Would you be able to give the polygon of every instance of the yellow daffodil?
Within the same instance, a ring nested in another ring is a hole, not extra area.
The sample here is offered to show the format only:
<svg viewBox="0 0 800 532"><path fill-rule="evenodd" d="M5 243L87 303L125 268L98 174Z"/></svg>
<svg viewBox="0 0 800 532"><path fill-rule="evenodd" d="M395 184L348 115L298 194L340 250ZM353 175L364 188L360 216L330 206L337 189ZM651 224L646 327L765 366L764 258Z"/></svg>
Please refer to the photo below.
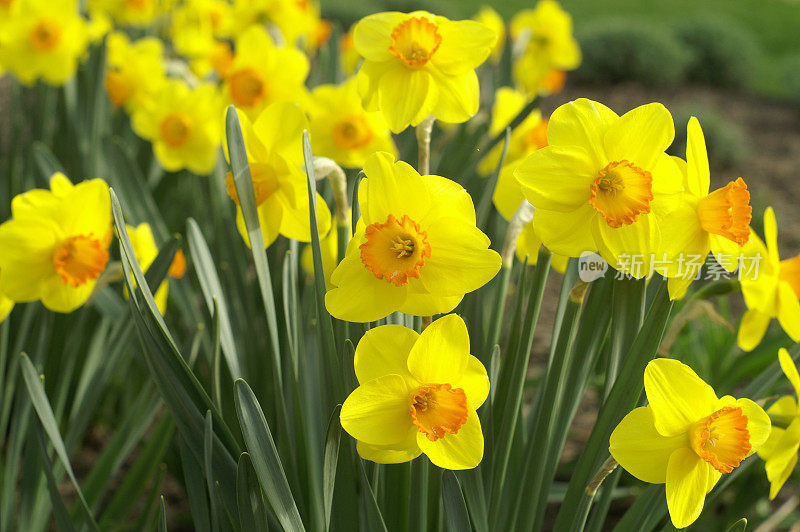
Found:
<svg viewBox="0 0 800 532"><path fill-rule="evenodd" d="M554 253L575 257L586 251L597 251L616 269L640 278L650 273L651 259L659 244L660 236L653 207L669 208L674 196L683 189L680 168L664 151L672 142L674 135L673 121L669 111L660 104L653 103L636 108L620 117L603 105L586 99L580 99L561 106L553 112L547 126L548 145L532 153L517 169L515 173L529 202L535 207L534 226L545 246Z"/></svg>
<svg viewBox="0 0 800 532"><path fill-rule="evenodd" d="M109 258L108 249L112 237L110 203L108 187L104 181L96 179L73 185L65 175L58 173L51 178L49 190L35 189L16 196L12 202L12 218L0 226L0 291L15 302L41 300L46 307L57 312L72 312L88 299L100 274L104 271Z"/></svg>
<svg viewBox="0 0 800 532"><path fill-rule="evenodd" d="M479 110L479 83L474 70L489 56L497 38L493 31L475 20L454 21L422 11L410 13L387 12L370 15L357 23L354 29L354 41L356 49L365 59L358 73L359 88L365 109L382 112L394 133L398 133L410 125L415 126L431 115L444 122L457 123L466 121Z"/></svg>
<svg viewBox="0 0 800 532"><path fill-rule="evenodd" d="M339 44L339 54L340 62L343 73L347 76L355 74L362 58L355 48L352 29L341 37Z"/></svg>
<svg viewBox="0 0 800 532"><path fill-rule="evenodd" d="M400 463L412 460L423 453L436 465L444 469L458 470L475 468L482 460L484 443L480 420L476 412L488 396L490 385L486 370L477 358L469 354L470 348L468 333L465 323L459 316L452 314L436 320L420 334L399 325L386 325L370 330L361 339L355 352L355 370L359 385L343 403L340 416L342 427L357 440L357 451L361 457L379 463Z"/></svg>
<svg viewBox="0 0 800 532"><path fill-rule="evenodd" d="M0 291L0 323L2 323L8 316L11 312L14 306L14 301L9 298Z"/></svg>
<svg viewBox="0 0 800 532"><path fill-rule="evenodd" d="M747 457L753 454L767 439L771 426L769 417L757 404L747 398L735 399L731 396L717 397L712 387L699 378L691 368L674 359L655 359L646 366L644 377L644 385L649 405L635 409L623 418L610 437L610 452L614 459L628 472L645 483L666 484L667 505L673 525L680 529L693 523L701 513L706 495L713 489L723 473L729 473Z"/></svg>
<svg viewBox="0 0 800 532"><path fill-rule="evenodd" d="M166 78L163 60L163 43L155 37L145 37L131 44L126 34L119 32L112 32L107 39L107 61L108 69L105 80L105 86L111 102L117 107L125 106L129 113L142 107L149 99L153 97L165 82Z"/></svg>
<svg viewBox="0 0 800 532"><path fill-rule="evenodd" d="M498 64L501 60L505 45L506 36L505 23L502 17L490 5L483 5L478 12L472 19L483 24L494 32L497 37L497 39L491 51L490 59L493 64Z"/></svg>
<svg viewBox="0 0 800 532"><path fill-rule="evenodd" d="M239 116L241 122L264 242L267 247L276 239L279 233L289 238L306 242L311 241L307 179L303 170L302 133L308 127L306 117L295 104L277 103L269 106L261 113L256 121L251 123L244 114ZM226 181L228 194L237 206L237 226L245 242L250 245L242 212L232 175L229 173ZM317 221L321 235L327 234L331 224L331 214L323 198L317 194Z"/></svg>
<svg viewBox="0 0 800 532"><path fill-rule="evenodd" d="M781 397L767 409L767 414L783 417L789 425L785 428L773 426L768 439L758 451L759 456L765 461L765 467L770 486L769 500L774 499L793 471L798 460L798 449L800 449L800 407L797 400L789 394ZM779 351L779 362L784 373L792 385L796 395L800 398L800 375L794 362L786 349L782 348Z"/></svg>
<svg viewBox="0 0 800 532"><path fill-rule="evenodd" d="M336 287L326 293L326 308L336 318L354 322L365 322L380 319L395 311L416 315L431 315L452 311L466 293L477 289L493 278L500 268L501 257L488 247L491 241L476 226L475 210L470 196L461 186L443 177L432 175L421 176L405 162L396 162L389 153L376 153L364 165L365 178L360 182L359 199L362 216L345 256L331 276L331 283Z"/></svg>
<svg viewBox="0 0 800 532"><path fill-rule="evenodd" d="M235 56L228 70L224 89L226 98L251 119L255 120L263 109L271 103L281 101L305 104L308 96L304 84L309 68L308 60L301 51L290 47L277 47L262 26L251 26L242 34L237 37L235 45Z"/></svg>
<svg viewBox="0 0 800 532"><path fill-rule="evenodd" d="M527 261L527 265L536 265L538 260L538 254L542 243L535 231L533 223L529 223L523 228L517 240L516 254L518 259L522 262ZM551 267L560 273L565 273L570 257L554 254L551 259Z"/></svg>
<svg viewBox="0 0 800 532"><path fill-rule="evenodd" d="M536 94L548 85L548 78L554 70L561 72L576 69L582 60L579 46L572 34L572 18L555 0L540 0L534 9L526 9L517 13L511 20L510 30L515 49L519 54L513 65L513 74L516 84L522 89L531 94Z"/></svg>
<svg viewBox="0 0 800 532"><path fill-rule="evenodd" d="M15 75L23 84L30 85L39 79L54 85L61 85L74 75L80 58L84 53L88 45L89 39L87 22L78 14L76 0L26 0L15 2L8 12L8 18L0 24L0 64Z"/></svg>
<svg viewBox="0 0 800 532"><path fill-rule="evenodd" d="M222 76L225 72L225 67L232 59L232 52L229 44L224 39L231 37L233 25L233 13L232 6L224 0L191 0L181 5L172 15L170 29L171 40L176 52L189 59L193 71L200 77L205 77L212 69Z"/></svg>
<svg viewBox="0 0 800 532"><path fill-rule="evenodd" d="M332 26L330 22L320 18L320 8L318 2L310 0L282 0L271 2L267 11L267 16L272 23L279 28L287 44L291 46L298 46L312 53L328 41L332 31Z"/></svg>
<svg viewBox="0 0 800 532"><path fill-rule="evenodd" d="M185 168L199 175L207 175L212 171L216 163L221 137L220 121L222 114L222 102L215 86L211 84L201 84L194 88L190 88L181 80L171 79L162 85L159 91L140 108L136 109L132 118L132 125L135 132L152 143L155 155L163 167L169 171L177 171Z"/></svg>
<svg viewBox="0 0 800 532"><path fill-rule="evenodd" d="M777 238L777 223L773 209L769 206L764 213L764 228L766 240L766 246L751 228L749 240L741 250L741 289L748 309L742 318L738 332L738 344L745 351L753 350L761 341L772 318L777 318L785 332L796 342L800 342L800 262L800 255L781 261L779 257Z"/></svg>
<svg viewBox="0 0 800 532"><path fill-rule="evenodd" d="M126 229L136 258L143 271L147 271L157 256L158 250L150 225L146 223L142 223L135 227L127 225ZM175 255L168 271L168 276L174 278L181 278L185 272L185 258L181 250L178 250ZM168 297L168 281L165 279L154 293L154 299L159 310L163 315L165 311Z"/></svg>
<svg viewBox="0 0 800 532"><path fill-rule="evenodd" d="M341 85L322 85L315 88L312 93L310 129L314 155L328 157L344 167L362 167L368 156L377 151L385 151L397 156L397 150L392 139L389 128L382 114L378 112L368 112L363 109L359 95L356 79L352 77Z"/></svg>
<svg viewBox="0 0 800 532"><path fill-rule="evenodd" d="M682 297L702 266L709 251L713 253L720 265L733 272L736 268L740 251L749 238L752 209L749 203L750 195L746 183L740 178L709 194L710 176L708 160L703 132L697 119L692 116L687 127L687 144L686 161L675 160L683 170L684 180L684 190L681 200L674 202L660 223L662 251L656 256L666 256L670 295L673 299ZM691 257L697 257L693 265L687 266Z"/></svg>
<svg viewBox="0 0 800 532"><path fill-rule="evenodd" d="M165 12L171 7L172 0L89 0L89 9L93 11L102 12L108 14L117 24L125 26L144 27L150 25L157 17Z"/></svg>

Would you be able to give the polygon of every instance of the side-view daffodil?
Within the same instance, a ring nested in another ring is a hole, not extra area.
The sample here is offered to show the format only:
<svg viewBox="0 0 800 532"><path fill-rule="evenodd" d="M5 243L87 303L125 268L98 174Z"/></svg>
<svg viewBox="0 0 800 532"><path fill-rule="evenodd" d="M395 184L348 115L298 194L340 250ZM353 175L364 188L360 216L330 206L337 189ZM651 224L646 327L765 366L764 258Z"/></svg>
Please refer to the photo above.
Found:
<svg viewBox="0 0 800 532"><path fill-rule="evenodd" d="M243 114L239 115L249 163L262 234L267 247L281 234L289 238L306 242L311 241L307 179L302 167L303 163L302 140L303 130L308 128L306 117L297 105L289 103L276 103L267 107L253 123ZM237 227L245 242L250 245L245 224L232 174L229 172L226 180L227 192L237 207ZM319 231L324 236L329 230L331 223L331 214L323 198L318 193L316 201Z"/></svg>
<svg viewBox="0 0 800 532"><path fill-rule="evenodd" d="M746 351L751 351L761 342L772 318L777 318L783 329L793 341L800 343L800 255L780 261L777 240L777 222L773 209L769 206L763 215L766 246L751 228L750 239L743 247L741 253L741 273L740 277L742 293L748 309L743 316L739 327L737 340L740 347Z"/></svg>
<svg viewBox="0 0 800 532"><path fill-rule="evenodd" d="M476 290L494 277L499 270L501 262L500 256L488 247L491 241L476 226L475 210L470 196L461 186L446 178L434 175L422 176L404 161L396 162L389 153L376 153L365 162L364 171L367 177L360 182L359 201L362 215L344 258L332 274L331 283L336 287L326 293L326 308L336 318L355 322L366 322L380 319L395 311L424 316L448 312L454 309L466 293Z"/></svg>
<svg viewBox="0 0 800 532"><path fill-rule="evenodd" d="M357 451L362 458L381 463L398 463L410 461L423 453L436 465L444 469L458 470L475 468L483 457L484 441L480 420L476 411L488 396L490 385L485 367L477 358L469 354L470 347L467 326L459 316L452 314L436 320L420 334L399 325L384 325L368 331L358 344L355 354L355 370L359 385L343 403L340 416L342 427L357 440Z"/></svg>
<svg viewBox="0 0 800 532"><path fill-rule="evenodd" d="M493 31L481 23L471 20L455 21L423 11L416 11L411 13L387 12L370 15L358 22L354 29L354 42L357 52L365 58L358 73L359 90L366 110L382 112L393 132L398 133L410 125L415 126L431 115L444 122L455 123L465 122L479 110L479 84L475 69L489 56L497 38Z"/></svg>
<svg viewBox="0 0 800 532"><path fill-rule="evenodd" d="M344 167L362 167L368 156L378 151L389 152L396 156L397 151L388 126L382 114L378 112L370 112L363 109L355 78L351 78L340 85L321 85L314 88L311 96L310 131L313 153L319 156L328 157Z"/></svg>
<svg viewBox="0 0 800 532"><path fill-rule="evenodd" d="M158 249L150 225L144 222L136 226L127 225L126 228L133 250L135 257L143 271L147 271L150 266L158 255ZM168 271L168 277L179 278L185 273L185 258L182 252L178 250L175 255ZM168 282L166 278L154 292L154 297L158 310L163 314L165 313L168 296Z"/></svg>
<svg viewBox="0 0 800 532"><path fill-rule="evenodd" d="M767 413L772 416L781 416L787 423L787 428L773 426L769 437L762 447L758 451L759 456L764 460L767 477L770 483L770 500L775 498L783 485L792 473L798 460L798 449L800 449L800 407L796 398L789 395L783 395L767 409ZM781 368L793 387L796 395L800 399L800 375L794 362L786 349L782 348L779 351L779 360Z"/></svg>
<svg viewBox="0 0 800 532"><path fill-rule="evenodd" d="M755 453L768 438L771 425L769 416L754 402L746 398L736 399L730 396L717 397L712 387L699 378L689 366L672 359L655 359L647 365L644 375L644 385L649 405L636 408L624 417L610 437L610 452L614 459L633 476L645 482L666 485L667 504L673 526L683 528L693 523L701 513L706 494L710 492L724 473L730 473L747 457Z"/></svg>
<svg viewBox="0 0 800 532"><path fill-rule="evenodd" d="M662 104L653 103L638 107L620 116L601 104L585 99L579 99L557 108L551 116L547 128L548 145L533 152L517 169L515 174L522 186L525 197L535 207L534 228L546 247L555 253L575 257L586 251L596 251L616 269L639 278L649 275L652 256L658 247L660 236L654 206L670 204L670 197L682 191L682 179L679 167L665 152L675 135L671 114Z"/></svg>
<svg viewBox="0 0 800 532"><path fill-rule="evenodd" d="M181 80L171 79L162 85L159 91L141 107L136 109L132 118L132 127L138 135L152 142L155 156L165 169L172 172L187 169L199 175L207 175L212 171L216 163L221 139L221 129L219 123L222 112L222 102L214 84L206 83L191 88Z"/></svg>
<svg viewBox="0 0 800 532"><path fill-rule="evenodd" d="M672 299L683 297L689 285L699 272L710 250L719 264L729 271L734 271L738 263L738 254L749 239L752 214L749 191L742 177L710 193L710 174L706 146L701 126L695 117L691 117L687 127L687 139L686 162L676 158L677 163L684 171L684 191L680 201L673 202L672 208L667 209L660 223L662 252L657 252L657 256L666 256L668 267L665 273L669 280L669 292ZM697 257L697 261L691 261L689 257ZM691 267L686 265L695 262Z"/></svg>
<svg viewBox="0 0 800 532"><path fill-rule="evenodd" d="M0 226L0 291L15 302L41 300L45 307L58 312L71 312L83 304L91 294L97 279L105 269L109 258L108 249L112 237L110 200L107 184L99 178L73 185L64 174L56 173L50 180L50 190L34 189L15 197L12 202L12 218Z"/></svg>
<svg viewBox="0 0 800 532"><path fill-rule="evenodd" d="M130 113L143 106L146 101L152 97L166 80L165 69L162 57L163 53L163 43L155 37L143 37L132 44L125 33L117 31L108 35L106 42L108 71L105 80L105 87L111 101L116 107L125 106Z"/></svg>

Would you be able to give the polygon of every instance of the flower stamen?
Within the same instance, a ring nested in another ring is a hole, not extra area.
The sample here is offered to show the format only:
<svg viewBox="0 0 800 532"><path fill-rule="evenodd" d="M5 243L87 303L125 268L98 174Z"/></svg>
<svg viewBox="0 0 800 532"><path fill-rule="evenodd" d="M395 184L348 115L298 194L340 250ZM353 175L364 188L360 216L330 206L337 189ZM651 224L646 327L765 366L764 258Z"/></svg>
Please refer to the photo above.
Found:
<svg viewBox="0 0 800 532"><path fill-rule="evenodd" d="M591 192L590 203L604 218L607 224L613 228L617 228L634 223L640 215L650 213L650 203L653 199L652 186L652 176L649 172L638 167L625 160L610 163L599 172L598 176L590 186Z"/></svg>

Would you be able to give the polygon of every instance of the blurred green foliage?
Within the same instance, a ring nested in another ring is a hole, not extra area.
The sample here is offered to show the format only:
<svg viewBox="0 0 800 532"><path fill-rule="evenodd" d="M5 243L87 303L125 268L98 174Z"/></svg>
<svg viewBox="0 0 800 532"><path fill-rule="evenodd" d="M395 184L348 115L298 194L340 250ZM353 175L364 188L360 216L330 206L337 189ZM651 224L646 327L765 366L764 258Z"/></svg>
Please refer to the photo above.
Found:
<svg viewBox="0 0 800 532"><path fill-rule="evenodd" d="M712 169L727 169L739 166L748 158L749 148L745 138L744 133L739 125L713 109L690 106L678 109L673 113L675 124L675 139L668 152L672 155L685 157L686 151L686 129L688 121L691 116L696 116L702 125L709 158L709 163Z"/></svg>

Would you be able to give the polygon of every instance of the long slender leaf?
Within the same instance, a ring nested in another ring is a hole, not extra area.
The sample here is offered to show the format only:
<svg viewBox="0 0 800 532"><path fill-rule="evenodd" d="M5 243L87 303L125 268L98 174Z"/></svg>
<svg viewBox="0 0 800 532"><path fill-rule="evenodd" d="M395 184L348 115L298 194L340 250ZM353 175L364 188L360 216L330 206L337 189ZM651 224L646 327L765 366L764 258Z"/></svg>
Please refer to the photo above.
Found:
<svg viewBox="0 0 800 532"><path fill-rule="evenodd" d="M60 494L53 470L52 464L48 455L43 429L40 422L36 424L38 440L42 458L44 463L44 470L47 482L48 491L53 509L53 513L55 521L60 531L71 531L75 530L71 520L70 515Z"/></svg>
<svg viewBox="0 0 800 532"><path fill-rule="evenodd" d="M240 525L243 532L254 532L266 530L268 521L267 510L263 500L262 493L249 453L242 453L238 464L237 475L237 496L239 504Z"/></svg>
<svg viewBox="0 0 800 532"><path fill-rule="evenodd" d="M339 422L339 413L342 407L339 405L334 411L331 416L328 427L324 450L323 475L323 493L325 525L326 531L330 526L330 518L332 507L341 436L341 426Z"/></svg>
<svg viewBox="0 0 800 532"><path fill-rule="evenodd" d="M465 500L458 480L452 471L445 471L442 478L442 496L447 528L453 532L469 531L471 528L469 517Z"/></svg>

